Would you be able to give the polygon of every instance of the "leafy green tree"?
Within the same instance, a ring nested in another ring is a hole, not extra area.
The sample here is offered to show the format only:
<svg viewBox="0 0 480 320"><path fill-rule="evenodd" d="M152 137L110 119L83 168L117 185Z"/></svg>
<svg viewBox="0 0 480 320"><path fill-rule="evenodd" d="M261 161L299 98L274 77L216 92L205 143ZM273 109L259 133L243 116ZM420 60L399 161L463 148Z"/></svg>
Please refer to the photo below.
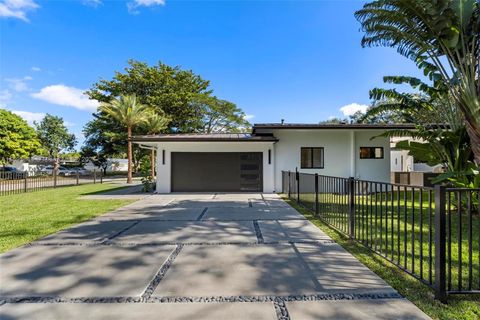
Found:
<svg viewBox="0 0 480 320"><path fill-rule="evenodd" d="M60 153L67 151L73 151L76 144L76 139L73 134L69 133L62 118L48 114L39 122L34 122L41 146L54 161L54 170L58 170L59 165Z"/></svg>
<svg viewBox="0 0 480 320"><path fill-rule="evenodd" d="M196 111L197 114L201 116L199 118L200 124L193 126L199 128L195 131L204 133L227 132L245 132L251 127L250 123L246 120L246 116L244 112L233 103L225 100L222 100L216 97L207 95L197 95L193 100L191 104Z"/></svg>
<svg viewBox="0 0 480 320"><path fill-rule="evenodd" d="M181 70L179 66L173 67L169 66L160 62L154 66L149 66L145 63L133 60L129 60L129 67L125 68L124 73L116 72L112 80L101 80L93 85L91 89L85 93L91 98L103 102L110 102L113 98L123 95L135 94L140 103L147 105L160 114L164 114L173 120L169 123L168 131L173 132L193 132L191 124L193 119L199 117L195 109L190 107L192 100L199 94L210 94L209 86L209 82L203 79L189 70Z"/></svg>
<svg viewBox="0 0 480 320"><path fill-rule="evenodd" d="M108 163L108 158L122 158L126 157L127 139L127 135L125 131L125 127L117 121L114 121L109 117L99 114L94 114L94 119L90 121L84 126L83 131L85 138L84 144L81 150L81 162L84 163L91 161L94 165L102 168L105 174Z"/></svg>
<svg viewBox="0 0 480 320"><path fill-rule="evenodd" d="M172 120L164 115L155 114L151 114L146 120L143 125L143 128L147 134L153 135L154 134L158 134L165 130L168 126L168 123ZM150 174L152 178L155 177L155 150L151 149L150 152Z"/></svg>
<svg viewBox="0 0 480 320"><path fill-rule="evenodd" d="M38 150L40 144L34 129L28 125L25 120L9 111L0 108L0 162L4 165L15 159L19 159L29 157Z"/></svg>
<svg viewBox="0 0 480 320"><path fill-rule="evenodd" d="M131 140L133 128L145 122L151 114L149 107L139 102L135 94L131 95L120 95L118 99L113 99L107 103L103 103L98 109L105 114L105 115L114 119L126 127L127 135L127 154L128 164L127 183L132 183L132 144Z"/></svg>
<svg viewBox="0 0 480 320"><path fill-rule="evenodd" d="M480 15L480 2L475 0L378 0L366 4L355 15L362 25L365 34L362 40L362 46L383 46L396 48L399 53L415 62L433 82L435 88L445 87L458 110L461 114L470 138L476 164L480 166Z"/></svg>

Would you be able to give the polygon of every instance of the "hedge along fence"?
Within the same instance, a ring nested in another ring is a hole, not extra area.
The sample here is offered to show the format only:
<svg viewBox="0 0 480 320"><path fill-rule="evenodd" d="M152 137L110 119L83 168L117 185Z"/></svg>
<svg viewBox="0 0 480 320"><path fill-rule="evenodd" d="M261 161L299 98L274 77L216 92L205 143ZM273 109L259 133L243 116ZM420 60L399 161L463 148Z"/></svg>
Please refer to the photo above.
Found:
<svg viewBox="0 0 480 320"><path fill-rule="evenodd" d="M439 185L432 188L327 176L285 171L282 174L283 192L303 206L313 212L324 222L370 249L420 281L434 289L436 298L444 302L450 294L469 294L480 293L480 189L449 188Z"/></svg>

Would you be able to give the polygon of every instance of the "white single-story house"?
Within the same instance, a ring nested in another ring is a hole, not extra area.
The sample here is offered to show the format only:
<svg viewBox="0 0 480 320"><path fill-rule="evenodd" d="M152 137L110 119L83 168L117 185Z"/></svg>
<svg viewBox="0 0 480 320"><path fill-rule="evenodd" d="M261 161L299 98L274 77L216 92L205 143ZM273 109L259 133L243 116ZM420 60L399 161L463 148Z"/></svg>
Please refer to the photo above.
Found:
<svg viewBox="0 0 480 320"><path fill-rule="evenodd" d="M109 172L126 172L128 169L128 161L127 159L117 158L111 158L107 159L107 164L106 171ZM100 167L95 166L92 161L88 161L84 166L85 169L90 171L97 170L102 171L100 170L104 170Z"/></svg>
<svg viewBox="0 0 480 320"><path fill-rule="evenodd" d="M182 192L221 192L252 191L269 193L281 191L282 183L282 171L296 171L341 177L349 177L384 182L390 182L390 139L385 137L377 137L384 131L394 129L413 129L413 125L329 124L299 124L272 123L268 124L254 124L251 133L239 134L178 134L135 136L131 140L142 147L157 150L157 193Z"/></svg>

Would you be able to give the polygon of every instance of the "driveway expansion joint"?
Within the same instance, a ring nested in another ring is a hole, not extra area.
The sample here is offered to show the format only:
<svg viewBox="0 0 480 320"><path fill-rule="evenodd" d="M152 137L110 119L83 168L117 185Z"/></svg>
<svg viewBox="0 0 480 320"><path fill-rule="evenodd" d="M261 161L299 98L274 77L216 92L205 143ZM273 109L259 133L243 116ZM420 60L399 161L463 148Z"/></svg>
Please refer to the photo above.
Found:
<svg viewBox="0 0 480 320"><path fill-rule="evenodd" d="M151 296L147 297L139 296L83 297L38 296L12 297L0 297L0 305L3 303L17 304L26 303L85 303L89 304L104 303L222 303L234 303L243 302L247 303L270 302L296 302L319 301L366 300L406 299L397 292L379 292L377 293L363 293L358 294L338 293L323 293L308 295L297 295L277 296L273 295L257 296L244 295L238 296L170 296L165 297L161 296Z"/></svg>
<svg viewBox="0 0 480 320"><path fill-rule="evenodd" d="M291 319L287 308L284 300L280 299L276 299L274 302L274 306L277 317L278 320L289 320Z"/></svg>
<svg viewBox="0 0 480 320"><path fill-rule="evenodd" d="M201 213L196 220L197 221L202 221L203 218L208 210L208 207L205 207Z"/></svg>
<svg viewBox="0 0 480 320"><path fill-rule="evenodd" d="M257 239L257 241L259 244L263 244L265 243L262 232L261 231L260 227L257 220L253 220L253 223Z"/></svg>
<svg viewBox="0 0 480 320"><path fill-rule="evenodd" d="M108 237L103 241L101 242L107 242L119 236L125 232L129 230L135 226L140 223L140 220L137 220L129 226Z"/></svg>
<svg viewBox="0 0 480 320"><path fill-rule="evenodd" d="M265 245L267 246L301 244L311 245L330 244L335 244L335 241L326 239L325 240L299 241L285 241L241 242L169 242L151 242L147 243L125 242L116 242L108 241L84 243L86 242L73 242L51 243L53 242L45 243L43 242L26 244L26 246L33 247L39 247L43 246L47 247L51 246L66 247L70 246L75 247L96 247L107 246L130 247L138 246L139 247L162 246L174 245L193 246L227 246L231 245L244 246L258 246Z"/></svg>
<svg viewBox="0 0 480 320"><path fill-rule="evenodd" d="M142 300L146 300L149 299L163 278L164 278L170 267L184 246L180 243L170 254L168 257L159 269L154 277L144 291L141 296Z"/></svg>

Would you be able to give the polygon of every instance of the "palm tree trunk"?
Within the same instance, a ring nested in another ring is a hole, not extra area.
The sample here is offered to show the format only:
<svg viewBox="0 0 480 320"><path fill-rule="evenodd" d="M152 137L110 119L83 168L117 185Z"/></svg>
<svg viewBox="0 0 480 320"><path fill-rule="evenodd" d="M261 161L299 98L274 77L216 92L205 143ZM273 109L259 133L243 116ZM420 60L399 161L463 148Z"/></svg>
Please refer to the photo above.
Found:
<svg viewBox="0 0 480 320"><path fill-rule="evenodd" d="M151 166L151 177L154 178L155 174L155 151L153 150L151 150L150 158Z"/></svg>
<svg viewBox="0 0 480 320"><path fill-rule="evenodd" d="M470 140L472 151L474 155L474 161L477 166L480 166L480 132L467 123L466 126L467 132L470 138Z"/></svg>
<svg viewBox="0 0 480 320"><path fill-rule="evenodd" d="M131 141L132 129L131 127L127 127L127 135L128 143L127 152L128 166L127 179L127 183L132 183L132 143Z"/></svg>

